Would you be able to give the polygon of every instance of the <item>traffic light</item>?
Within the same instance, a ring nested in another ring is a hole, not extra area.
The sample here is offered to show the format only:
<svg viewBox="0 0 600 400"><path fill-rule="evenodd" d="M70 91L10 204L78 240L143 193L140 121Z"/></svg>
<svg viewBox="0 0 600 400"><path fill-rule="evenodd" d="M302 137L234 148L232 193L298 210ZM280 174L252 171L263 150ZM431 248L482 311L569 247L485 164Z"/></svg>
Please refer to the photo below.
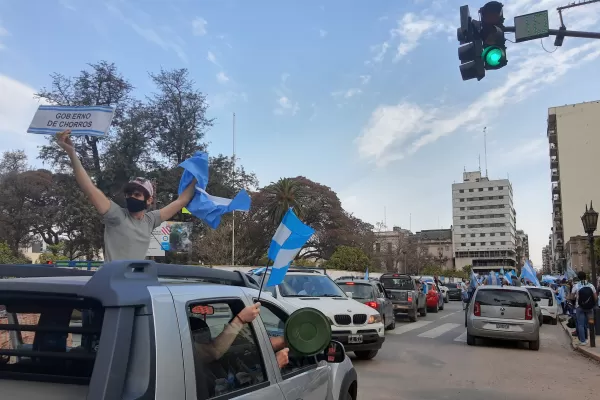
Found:
<svg viewBox="0 0 600 400"><path fill-rule="evenodd" d="M483 42L483 48L482 57L485 70L495 70L504 67L507 63L504 28L503 4L497 1L492 1L485 4L479 11L481 21L480 26L480 36Z"/></svg>
<svg viewBox="0 0 600 400"><path fill-rule="evenodd" d="M473 20L470 15L469 7L465 5L460 7L460 13L461 27L457 29L457 39L461 45L458 49L458 56L461 63L460 68L461 77L464 81L476 78L481 81L485 76L484 61L482 57L483 51L483 44L480 35L480 26L479 21Z"/></svg>

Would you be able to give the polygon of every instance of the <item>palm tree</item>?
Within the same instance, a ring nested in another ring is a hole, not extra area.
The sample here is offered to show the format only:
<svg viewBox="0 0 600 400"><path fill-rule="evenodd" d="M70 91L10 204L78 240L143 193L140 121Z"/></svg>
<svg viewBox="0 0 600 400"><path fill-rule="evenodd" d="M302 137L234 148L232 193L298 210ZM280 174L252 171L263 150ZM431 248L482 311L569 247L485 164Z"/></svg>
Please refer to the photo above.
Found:
<svg viewBox="0 0 600 400"><path fill-rule="evenodd" d="M270 185L266 190L268 198L268 214L270 222L274 225L279 224L283 217L290 207L292 207L297 216L301 217L303 213L302 206L303 195L302 191L302 187L296 179L288 178L282 178L277 182Z"/></svg>

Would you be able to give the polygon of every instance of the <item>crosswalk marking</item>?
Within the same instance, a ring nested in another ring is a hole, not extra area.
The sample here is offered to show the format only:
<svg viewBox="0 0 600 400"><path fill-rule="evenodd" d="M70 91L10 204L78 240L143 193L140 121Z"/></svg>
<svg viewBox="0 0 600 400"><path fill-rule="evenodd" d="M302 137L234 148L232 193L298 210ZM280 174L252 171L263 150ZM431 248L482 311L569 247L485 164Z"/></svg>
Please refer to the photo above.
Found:
<svg viewBox="0 0 600 400"><path fill-rule="evenodd" d="M466 342L467 332L468 331L465 331L459 336L454 339L454 341L459 342Z"/></svg>
<svg viewBox="0 0 600 400"><path fill-rule="evenodd" d="M398 335L417 329L421 328L433 322L431 321L417 321L417 322L406 324L408 325L398 326L393 330L388 331L387 333Z"/></svg>
<svg viewBox="0 0 600 400"><path fill-rule="evenodd" d="M436 338L451 330L456 328L456 327L460 326L460 324L452 323L447 323L441 325L437 327L424 332L418 335L419 337L430 338Z"/></svg>

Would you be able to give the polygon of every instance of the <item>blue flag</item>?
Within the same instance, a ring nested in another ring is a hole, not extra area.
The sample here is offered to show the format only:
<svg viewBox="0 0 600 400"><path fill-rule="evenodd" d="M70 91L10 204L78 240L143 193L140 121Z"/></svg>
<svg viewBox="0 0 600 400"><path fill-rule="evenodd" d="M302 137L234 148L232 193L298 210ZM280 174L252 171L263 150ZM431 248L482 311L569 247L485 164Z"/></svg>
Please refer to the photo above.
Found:
<svg viewBox="0 0 600 400"><path fill-rule="evenodd" d="M479 285L478 278L475 274L473 270L474 269L471 269L470 276L470 283L471 287L476 287Z"/></svg>
<svg viewBox="0 0 600 400"><path fill-rule="evenodd" d="M185 169L180 182L178 192L179 196L187 188L195 177L197 181L195 195L186 207L191 214L207 223L211 228L216 229L220 223L222 215L234 211L249 211L251 203L251 199L245 190L240 191L233 199L229 199L210 195L205 190L207 186L208 182L209 169L208 154L204 152L196 152L192 157L182 162L179 166Z"/></svg>
<svg viewBox="0 0 600 400"><path fill-rule="evenodd" d="M367 280L369 280L369 275L368 268L367 266L364 279Z"/></svg>
<svg viewBox="0 0 600 400"><path fill-rule="evenodd" d="M280 284L283 280L291 263L304 245L314 233L314 230L300 221L291 208L285 214L281 223L272 239L270 247L268 251L268 258L273 261L269 278L266 285L268 287Z"/></svg>
<svg viewBox="0 0 600 400"><path fill-rule="evenodd" d="M525 261L525 263L522 268L521 271L521 275L520 277L530 281L533 285L537 286L541 286L539 281L536 275L536 273L532 266L530 265L529 261Z"/></svg>

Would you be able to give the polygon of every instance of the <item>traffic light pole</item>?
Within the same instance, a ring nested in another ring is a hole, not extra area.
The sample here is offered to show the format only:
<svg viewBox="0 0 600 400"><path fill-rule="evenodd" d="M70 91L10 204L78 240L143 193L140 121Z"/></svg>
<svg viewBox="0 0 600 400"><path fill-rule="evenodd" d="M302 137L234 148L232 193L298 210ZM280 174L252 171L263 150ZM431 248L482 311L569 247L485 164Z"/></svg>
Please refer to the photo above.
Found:
<svg viewBox="0 0 600 400"><path fill-rule="evenodd" d="M549 29L548 31L550 36L574 37L579 38L600 39L600 32L573 31L564 29ZM505 26L503 29L504 32L515 32L515 27L511 26Z"/></svg>

